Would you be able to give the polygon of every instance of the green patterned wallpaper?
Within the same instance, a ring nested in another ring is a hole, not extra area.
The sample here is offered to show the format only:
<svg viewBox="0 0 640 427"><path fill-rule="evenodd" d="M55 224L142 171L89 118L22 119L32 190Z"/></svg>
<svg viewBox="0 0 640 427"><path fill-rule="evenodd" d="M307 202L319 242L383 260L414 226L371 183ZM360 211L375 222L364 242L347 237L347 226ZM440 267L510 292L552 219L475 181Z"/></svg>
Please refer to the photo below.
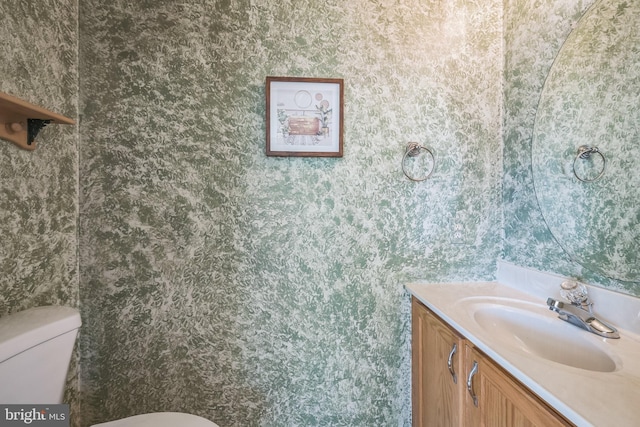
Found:
<svg viewBox="0 0 640 427"><path fill-rule="evenodd" d="M36 141L39 149L35 152L25 151L8 142L0 141L0 233L2 240L0 247L0 315L38 305L56 303L76 305L78 297L76 242L77 178L77 139L75 126L52 125L43 130ZM73 1L44 1L37 6L17 1L2 1L0 8L3 23L0 27L1 39L5 41L0 48L0 90L75 119L77 98L77 9Z"/></svg>
<svg viewBox="0 0 640 427"><path fill-rule="evenodd" d="M492 279L500 250L501 104L501 7L499 2L345 1L120 1L83 1L80 10L82 145L80 156L82 301L86 332L83 336L83 411L91 423L148 411L173 410L194 412L225 426L381 426L410 424L410 364L408 334L408 299L402 286L410 280ZM265 78L269 75L343 78L345 82L344 158L337 159L265 157ZM399 165L406 144L415 139L434 149L438 164L432 180L419 184L406 180ZM453 244L450 238L454 223L466 224L462 244Z"/></svg>

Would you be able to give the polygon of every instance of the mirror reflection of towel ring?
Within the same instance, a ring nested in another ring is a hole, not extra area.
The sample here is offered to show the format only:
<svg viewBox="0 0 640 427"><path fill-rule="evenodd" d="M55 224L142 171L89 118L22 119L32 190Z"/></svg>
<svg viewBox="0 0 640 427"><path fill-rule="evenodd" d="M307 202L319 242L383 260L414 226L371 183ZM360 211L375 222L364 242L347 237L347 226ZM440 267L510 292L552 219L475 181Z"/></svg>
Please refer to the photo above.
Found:
<svg viewBox="0 0 640 427"><path fill-rule="evenodd" d="M579 181L590 183L599 180L603 175L605 171L606 165L606 159L603 153L596 147L590 147L586 145L582 145L578 148L576 157L574 158L573 165L572 169L575 176ZM576 170L576 163L578 159L585 160L589 159L592 154L598 154L602 158L603 164L601 170L595 178L589 179L579 176Z"/></svg>
<svg viewBox="0 0 640 427"><path fill-rule="evenodd" d="M412 181L417 182L425 181L427 179L431 176L435 168L435 158L433 152L429 149L415 142L410 142L407 146L405 153L402 159L402 169L405 176ZM407 171L405 166L406 162L409 157L415 157L421 154L422 151L424 151L431 157L432 161L432 165L428 172L425 176L419 177L415 177L410 175Z"/></svg>

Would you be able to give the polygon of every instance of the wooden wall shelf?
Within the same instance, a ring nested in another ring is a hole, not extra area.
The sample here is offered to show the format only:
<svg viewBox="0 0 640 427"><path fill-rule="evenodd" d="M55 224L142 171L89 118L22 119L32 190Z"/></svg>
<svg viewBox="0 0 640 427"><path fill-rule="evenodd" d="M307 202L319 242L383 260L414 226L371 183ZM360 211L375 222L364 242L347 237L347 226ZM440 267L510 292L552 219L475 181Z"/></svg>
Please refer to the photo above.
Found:
<svg viewBox="0 0 640 427"><path fill-rule="evenodd" d="M40 130L49 123L64 124L75 124L74 120L47 110L10 95L0 92L0 138L12 142L21 148L28 150L35 150L36 146L35 142L35 138Z"/></svg>

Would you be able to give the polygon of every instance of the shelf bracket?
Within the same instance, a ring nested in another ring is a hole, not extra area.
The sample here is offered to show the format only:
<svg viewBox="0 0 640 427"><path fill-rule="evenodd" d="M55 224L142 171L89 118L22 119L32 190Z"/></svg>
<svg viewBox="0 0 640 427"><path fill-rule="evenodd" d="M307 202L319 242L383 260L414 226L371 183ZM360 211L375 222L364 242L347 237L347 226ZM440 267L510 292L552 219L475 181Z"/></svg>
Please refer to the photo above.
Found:
<svg viewBox="0 0 640 427"><path fill-rule="evenodd" d="M52 121L48 119L27 119L27 145L32 145L39 132L47 125L51 123Z"/></svg>

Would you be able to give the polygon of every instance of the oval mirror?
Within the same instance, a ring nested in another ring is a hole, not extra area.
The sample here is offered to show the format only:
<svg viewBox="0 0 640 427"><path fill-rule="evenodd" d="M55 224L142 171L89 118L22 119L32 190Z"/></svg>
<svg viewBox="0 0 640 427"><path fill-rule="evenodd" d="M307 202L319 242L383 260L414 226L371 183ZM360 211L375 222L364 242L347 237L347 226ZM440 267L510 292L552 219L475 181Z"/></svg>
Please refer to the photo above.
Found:
<svg viewBox="0 0 640 427"><path fill-rule="evenodd" d="M585 13L562 47L545 82L536 115L532 147L532 169L536 196L544 219L555 239L572 258L587 268L600 274L621 281L640 281L640 1L599 0Z"/></svg>

